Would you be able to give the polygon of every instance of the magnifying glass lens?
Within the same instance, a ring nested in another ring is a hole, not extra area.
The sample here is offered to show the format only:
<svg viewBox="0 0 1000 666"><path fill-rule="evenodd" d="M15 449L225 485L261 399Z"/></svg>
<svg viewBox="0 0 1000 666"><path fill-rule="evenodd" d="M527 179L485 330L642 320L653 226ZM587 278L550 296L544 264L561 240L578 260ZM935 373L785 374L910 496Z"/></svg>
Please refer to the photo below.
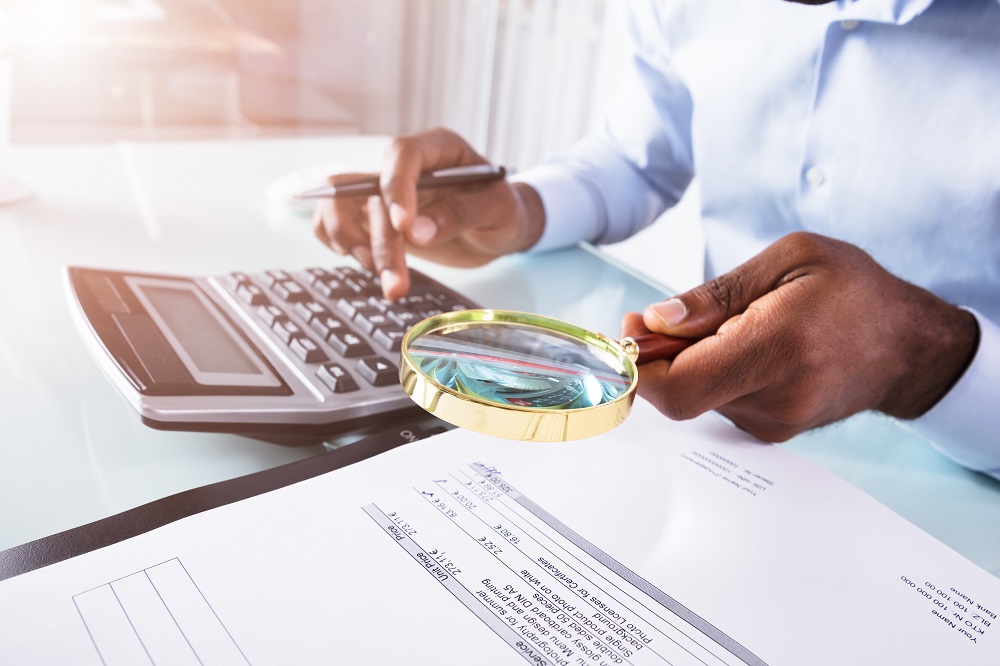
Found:
<svg viewBox="0 0 1000 666"><path fill-rule="evenodd" d="M480 322L476 327L433 331L411 340L407 354L420 373L447 389L473 398L504 406L558 410L587 408L613 401L626 393L633 382L629 369L606 352L576 337L542 328L513 326L509 323Z"/></svg>
<svg viewBox="0 0 1000 666"><path fill-rule="evenodd" d="M405 392L420 406L444 420L464 428L505 438L527 441L564 441L592 436L611 429L626 418L634 399L637 375L633 358L617 341L561 321L539 315L501 310L468 310L435 315L414 325L405 335L401 347L400 380Z"/></svg>

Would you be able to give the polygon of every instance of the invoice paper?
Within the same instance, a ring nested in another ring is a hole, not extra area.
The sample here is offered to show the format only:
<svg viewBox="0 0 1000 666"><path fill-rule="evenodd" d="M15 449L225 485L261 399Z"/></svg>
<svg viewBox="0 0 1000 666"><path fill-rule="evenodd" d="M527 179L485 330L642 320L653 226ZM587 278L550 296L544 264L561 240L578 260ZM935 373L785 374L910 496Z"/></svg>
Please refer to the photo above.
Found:
<svg viewBox="0 0 1000 666"><path fill-rule="evenodd" d="M1000 664L1000 582L836 476L777 447L756 443L712 415L684 423L670 422L640 399L627 422L609 434L576 443L517 443L456 430L292 486L193 516L123 542L0 583L0 664L422 664L649 665Z"/></svg>

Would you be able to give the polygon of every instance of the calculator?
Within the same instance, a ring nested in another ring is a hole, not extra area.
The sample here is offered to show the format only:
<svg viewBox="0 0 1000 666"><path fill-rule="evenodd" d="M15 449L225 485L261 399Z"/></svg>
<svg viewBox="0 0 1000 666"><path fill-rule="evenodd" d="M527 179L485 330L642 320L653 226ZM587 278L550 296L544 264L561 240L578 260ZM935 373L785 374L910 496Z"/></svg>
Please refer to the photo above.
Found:
<svg viewBox="0 0 1000 666"><path fill-rule="evenodd" d="M63 269L75 319L99 364L148 425L161 429L230 432L260 436L332 435L382 425L386 427L423 413L404 392L399 382L399 349L406 330L421 319L443 312L478 307L467 298L412 268L409 295L393 303L383 299L378 277L356 267L311 268L197 277L126 272L72 266Z"/></svg>

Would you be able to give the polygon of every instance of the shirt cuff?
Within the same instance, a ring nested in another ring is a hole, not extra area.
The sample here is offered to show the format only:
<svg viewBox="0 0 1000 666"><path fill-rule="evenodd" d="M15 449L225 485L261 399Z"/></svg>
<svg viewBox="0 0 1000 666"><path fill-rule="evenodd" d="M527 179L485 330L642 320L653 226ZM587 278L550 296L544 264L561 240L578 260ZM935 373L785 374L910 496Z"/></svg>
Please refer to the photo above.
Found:
<svg viewBox="0 0 1000 666"><path fill-rule="evenodd" d="M533 187L539 194L545 213L545 227L539 240L527 252L543 252L570 246L582 241L594 241L600 234L599 213L592 194L582 182L563 169L549 164L541 164L514 175L509 179L514 182L523 182Z"/></svg>
<svg viewBox="0 0 1000 666"><path fill-rule="evenodd" d="M1000 446L997 442L997 434L1000 430L1000 412L997 408L997 398L1000 394L1000 327L973 310L965 308L976 317L980 330L979 347L972 362L955 386L926 415L906 423L910 428L926 436L938 450L962 465L1000 479Z"/></svg>

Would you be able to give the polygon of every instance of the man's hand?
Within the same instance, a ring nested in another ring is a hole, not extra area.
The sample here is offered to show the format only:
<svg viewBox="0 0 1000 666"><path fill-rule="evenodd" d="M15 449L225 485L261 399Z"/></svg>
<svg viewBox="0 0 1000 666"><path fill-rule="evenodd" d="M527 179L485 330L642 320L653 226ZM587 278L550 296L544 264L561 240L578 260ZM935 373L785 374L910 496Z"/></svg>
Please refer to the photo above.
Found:
<svg viewBox="0 0 1000 666"><path fill-rule="evenodd" d="M902 419L917 418L933 406L960 377L978 347L978 325L971 314L918 287L894 277L857 247L825 237L802 232L784 237L737 269L675 298L649 306L642 315L630 313L623 322L622 335L635 335L651 331L700 340L670 361L656 361L641 365L638 391L671 419L687 419L715 409L741 428L764 441L784 441L801 432L871 408Z"/></svg>
<svg viewBox="0 0 1000 666"><path fill-rule="evenodd" d="M468 267L482 265L502 255L527 249L537 241L544 225L544 211L538 194L528 185L497 181L482 184L450 186L417 191L416 183L422 173L445 168L486 163L461 137L447 130L438 129L395 139L388 148L380 178L380 196L320 200L314 212L314 230L320 241L342 255L353 255L364 267L380 276L384 295L392 301L404 295L410 286L405 256L407 252L447 265ZM339 174L331 178L332 184L356 178L359 174Z"/></svg>

